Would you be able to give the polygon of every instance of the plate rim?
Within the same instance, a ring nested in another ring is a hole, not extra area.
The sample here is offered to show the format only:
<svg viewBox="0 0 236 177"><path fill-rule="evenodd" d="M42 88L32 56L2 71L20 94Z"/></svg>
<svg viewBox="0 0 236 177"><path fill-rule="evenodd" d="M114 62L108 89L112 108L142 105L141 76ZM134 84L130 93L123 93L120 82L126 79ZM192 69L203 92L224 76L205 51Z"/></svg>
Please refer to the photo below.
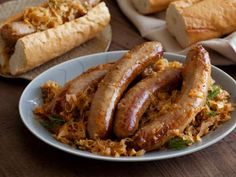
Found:
<svg viewBox="0 0 236 177"><path fill-rule="evenodd" d="M103 52L84 56L75 58L65 62L58 64L43 72L30 82L27 86L22 93L22 94L19 101L19 107L20 117L24 124L30 132L42 141L47 144L53 147L74 155L91 159L116 162L139 162L150 161L167 159L174 158L182 156L196 152L206 148L212 145L221 140L233 131L236 127L236 123L233 125L223 133L219 136L214 139L196 147L191 148L186 150L185 149L176 151L174 154L158 156L148 157L143 156L133 157L118 157L120 158L113 157L103 156L91 153L89 153L86 151L79 150L69 146L64 147L60 145L55 144L46 138L34 131L34 129L29 125L24 117L22 108L23 100L30 86L40 78L56 68L62 65L65 65L73 61L78 60L84 60L87 58L94 57L94 58L99 55L121 55L128 51L126 50L119 50L117 51ZM212 65L212 68L221 74L223 74L231 80L235 86L236 89L236 81L229 75L222 70ZM165 52L165 55L167 55L181 59L185 59L187 57L186 56L173 53L169 52ZM64 146L66 144L60 143Z"/></svg>

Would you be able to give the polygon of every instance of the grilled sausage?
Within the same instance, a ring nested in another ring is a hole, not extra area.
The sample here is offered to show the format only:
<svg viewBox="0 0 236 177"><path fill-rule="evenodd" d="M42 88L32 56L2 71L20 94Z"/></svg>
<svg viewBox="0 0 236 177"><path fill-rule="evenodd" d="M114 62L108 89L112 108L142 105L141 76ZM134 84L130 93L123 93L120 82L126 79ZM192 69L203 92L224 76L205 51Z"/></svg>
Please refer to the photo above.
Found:
<svg viewBox="0 0 236 177"><path fill-rule="evenodd" d="M211 68L209 55L205 49L201 46L197 46L188 53L186 63L184 69L182 73L183 77L183 82L181 92L176 101L172 106L171 110L166 111L166 113L160 115L156 114L152 120L152 121L143 126L134 136L134 144L139 148L144 149L147 151L157 149L169 140L174 136L172 132L175 130L179 130L181 133L191 123L206 101L206 98L211 78Z"/></svg>
<svg viewBox="0 0 236 177"><path fill-rule="evenodd" d="M153 63L163 55L163 48L159 42L147 42L143 44L138 46L137 46L124 55L120 60L116 62L108 74L104 78L99 85L98 89L95 94L94 98L92 102L90 111L88 119L88 131L90 138L95 139L101 139L106 138L110 131L111 131L112 121L113 114L117 104L121 96L128 86L145 68Z"/></svg>
<svg viewBox="0 0 236 177"><path fill-rule="evenodd" d="M67 102L67 95L75 95L77 99L80 99L80 97L90 86L90 88L97 87L98 84L106 74L109 70L111 68L112 64L103 64L105 65L100 65L96 67L90 69L74 79L68 82L52 102L47 106L46 110L47 114L52 115L62 115L64 119L68 119L66 117L67 113L72 111L71 109L69 112L67 106L66 108ZM79 102L79 100L76 101Z"/></svg>
<svg viewBox="0 0 236 177"><path fill-rule="evenodd" d="M115 114L114 127L114 132L117 137L121 138L125 138L130 136L134 134L138 128L140 119L144 113L151 103L151 99L159 89L169 85L173 85L171 86L178 85L177 84L180 79L181 74L181 70L179 69L174 69L168 68L162 72L160 72L153 76L142 80L129 90L124 97L119 103Z"/></svg>

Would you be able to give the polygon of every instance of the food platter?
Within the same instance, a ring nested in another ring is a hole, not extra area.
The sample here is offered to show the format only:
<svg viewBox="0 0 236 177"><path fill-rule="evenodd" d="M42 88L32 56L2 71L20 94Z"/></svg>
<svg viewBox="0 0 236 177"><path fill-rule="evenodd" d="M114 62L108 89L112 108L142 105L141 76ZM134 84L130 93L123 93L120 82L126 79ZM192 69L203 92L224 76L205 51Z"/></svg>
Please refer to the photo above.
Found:
<svg viewBox="0 0 236 177"><path fill-rule="evenodd" d="M219 141L233 131L236 126L236 112L232 112L232 119L222 125L214 131L211 132L202 138L202 141L194 144L186 148L179 150L164 150L149 152L143 156L137 157L121 157L117 158L113 157L107 157L94 154L76 149L69 146L61 143L54 139L50 133L45 129L41 125L35 118L32 112L33 109L38 106L42 103L40 91L40 86L45 82L49 80L55 81L62 85L69 80L80 74L85 71L89 68L96 65L115 61L121 57L126 51L117 51L115 52L101 53L82 57L71 60L58 65L49 69L41 74L37 77L27 86L22 95L20 100L19 107L20 113L22 120L28 129L37 137L46 143L54 147L64 151L75 155L94 159L114 161L145 161L158 160L172 158L181 156L195 152L205 148ZM231 94L232 102L236 102L236 93L234 92L236 88L236 83L233 78L232 78L221 70L213 66L212 67L212 76L216 83L220 85ZM169 60L176 60L184 63L185 58L184 56L178 55L171 53L165 53L165 57Z"/></svg>
<svg viewBox="0 0 236 177"><path fill-rule="evenodd" d="M58 64L69 60L77 57L91 54L95 53L104 52L108 50L112 37L112 33L111 26L109 25L99 34L94 38L90 40L78 47L68 52L63 55L52 60L26 73L16 76L8 75L0 73L1 76L9 78L22 78L27 80L31 80L41 73L49 68ZM43 2L43 0L20 0L16 1L11 1L1 4L0 5L0 27L1 25L1 21L2 21L10 16L19 12L27 7L33 6L37 4L39 4Z"/></svg>

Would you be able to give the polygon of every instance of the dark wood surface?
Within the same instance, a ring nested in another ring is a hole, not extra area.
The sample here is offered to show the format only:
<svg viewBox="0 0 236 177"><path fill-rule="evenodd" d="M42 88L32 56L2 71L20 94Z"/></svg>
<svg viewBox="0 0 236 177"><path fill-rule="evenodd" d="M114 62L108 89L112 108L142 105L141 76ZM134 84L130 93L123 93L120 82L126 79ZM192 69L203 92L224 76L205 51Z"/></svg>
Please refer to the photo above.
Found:
<svg viewBox="0 0 236 177"><path fill-rule="evenodd" d="M86 176L84 177L94 176L98 177L103 176L126 177L134 176L136 177L147 176L151 177L162 176L173 176L180 177L185 176L198 177L203 176L232 177L236 177L236 131L235 131L216 144L210 147L196 153L178 158L159 161L136 163L120 163L106 162L82 158L71 155L56 149L44 143L31 134L21 122L18 110L18 104L20 96L22 92L29 82L21 79L10 79L0 78L0 177L67 177ZM113 39L111 45L110 50L116 50L127 49L146 40L142 39L135 28L120 11L115 1L106 0L112 15L112 19L111 23L113 31ZM229 66L227 67L220 67L225 71L236 79L236 66Z"/></svg>

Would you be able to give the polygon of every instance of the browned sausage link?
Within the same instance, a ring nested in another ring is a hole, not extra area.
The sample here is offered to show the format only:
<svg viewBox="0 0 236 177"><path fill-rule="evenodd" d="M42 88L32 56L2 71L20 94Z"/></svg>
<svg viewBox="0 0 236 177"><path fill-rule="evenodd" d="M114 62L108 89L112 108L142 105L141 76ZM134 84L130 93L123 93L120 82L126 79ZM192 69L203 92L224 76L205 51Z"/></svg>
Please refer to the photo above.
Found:
<svg viewBox="0 0 236 177"><path fill-rule="evenodd" d="M170 85L174 88L177 84L180 79L181 73L181 69L175 69L167 68L166 70L162 71L151 77L144 79L137 84L129 90L122 100L119 102L116 113L115 112L114 128L114 132L117 137L122 138L128 137L134 134L138 128L140 119L146 110L149 106L151 102L151 99L154 95L159 89L164 87Z"/></svg>
<svg viewBox="0 0 236 177"><path fill-rule="evenodd" d="M163 48L159 42L147 42L143 44L138 46L137 46L124 55L121 59L116 62L110 71L101 82L92 102L88 120L88 131L90 138L94 139L105 138L111 130L112 119L115 108L121 96L131 82L148 66L153 63L163 55Z"/></svg>
<svg viewBox="0 0 236 177"><path fill-rule="evenodd" d="M113 64L104 64L92 68L83 73L79 76L72 80L68 82L56 97L49 105L46 109L47 114L54 115L65 115L66 109L66 96L69 95L76 95L77 98L81 98L80 97L88 87L97 87L98 84L108 72L112 65ZM79 101L78 99L77 102Z"/></svg>
<svg viewBox="0 0 236 177"><path fill-rule="evenodd" d="M176 102L172 104L171 110L165 111L167 112L161 115L156 114L151 122L147 124L143 127L135 134L134 138L134 142L136 146L147 151L153 150L159 148L171 138L174 136L172 132L175 130L180 130L178 131L183 132L184 130L195 117L205 103L208 90L211 78L211 68L209 55L205 49L201 46L195 46L188 54L186 63L182 74L183 76L183 83L180 95L177 97Z"/></svg>

